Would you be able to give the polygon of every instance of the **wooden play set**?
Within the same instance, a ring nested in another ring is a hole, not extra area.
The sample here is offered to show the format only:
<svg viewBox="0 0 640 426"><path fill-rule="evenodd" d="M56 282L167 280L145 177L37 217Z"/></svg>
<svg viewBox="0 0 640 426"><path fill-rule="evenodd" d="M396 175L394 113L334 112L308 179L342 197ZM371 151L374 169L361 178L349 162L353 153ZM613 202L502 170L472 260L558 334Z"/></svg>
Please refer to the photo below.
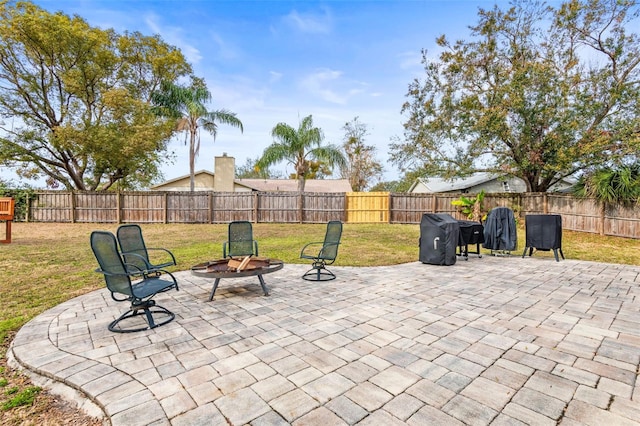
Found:
<svg viewBox="0 0 640 426"><path fill-rule="evenodd" d="M0 241L0 243L11 243L11 224L14 218L15 206L15 200L12 198L0 197L0 221L5 221L5 239Z"/></svg>

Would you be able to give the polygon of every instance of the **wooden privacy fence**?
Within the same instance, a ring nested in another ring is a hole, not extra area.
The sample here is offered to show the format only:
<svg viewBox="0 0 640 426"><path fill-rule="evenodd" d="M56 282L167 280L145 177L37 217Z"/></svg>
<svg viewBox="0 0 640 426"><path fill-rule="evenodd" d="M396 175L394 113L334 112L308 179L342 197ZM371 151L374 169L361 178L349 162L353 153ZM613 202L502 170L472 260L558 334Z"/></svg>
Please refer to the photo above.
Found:
<svg viewBox="0 0 640 426"><path fill-rule="evenodd" d="M345 193L339 193L245 192L212 192L208 191L186 192L75 192L46 191L37 193L28 200L27 220L39 222L104 223L225 223L236 220L245 220L253 222L292 223L323 223L332 220L345 220Z"/></svg>
<svg viewBox="0 0 640 426"><path fill-rule="evenodd" d="M35 193L28 201L26 221L49 222L159 223L227 223L234 220L273 223L324 223L330 220L341 220L348 223L381 223L418 224L424 213L447 213L459 219L463 218L451 203L462 194L416 194L377 192L371 193L319 193L269 192L78 192L43 191ZM563 229L640 239L640 209L616 205L603 207L592 199L577 198L567 194L545 193L514 193L496 194L492 193L485 196L484 211L499 206L510 207L521 219L527 214L560 214L563 220Z"/></svg>

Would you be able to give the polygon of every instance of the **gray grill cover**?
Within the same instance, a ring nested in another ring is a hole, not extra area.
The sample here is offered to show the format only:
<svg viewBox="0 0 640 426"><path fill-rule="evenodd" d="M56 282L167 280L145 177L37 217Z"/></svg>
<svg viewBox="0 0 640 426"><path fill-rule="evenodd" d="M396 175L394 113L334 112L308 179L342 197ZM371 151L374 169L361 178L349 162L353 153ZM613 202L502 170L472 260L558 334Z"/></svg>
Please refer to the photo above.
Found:
<svg viewBox="0 0 640 426"><path fill-rule="evenodd" d="M419 259L422 263L438 265L452 265L456 263L457 256L456 252L459 241L459 234L460 230L458 221L448 214L424 214L421 221L420 228L419 253Z"/></svg>

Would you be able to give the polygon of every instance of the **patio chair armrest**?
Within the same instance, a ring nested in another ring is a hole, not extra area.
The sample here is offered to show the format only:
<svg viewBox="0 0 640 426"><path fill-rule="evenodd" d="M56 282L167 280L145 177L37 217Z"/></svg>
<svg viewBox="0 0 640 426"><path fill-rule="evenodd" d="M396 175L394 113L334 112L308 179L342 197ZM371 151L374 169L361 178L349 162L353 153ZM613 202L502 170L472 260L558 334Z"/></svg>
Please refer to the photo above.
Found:
<svg viewBox="0 0 640 426"><path fill-rule="evenodd" d="M133 252L122 252L121 255L124 261L125 258L126 260L126 256L131 256L136 258L142 262L145 266L145 269L149 270L153 268L153 266L149 263L145 257L137 253ZM135 265L125 262L125 266L135 266ZM136 269L140 270L142 269L136 266Z"/></svg>
<svg viewBox="0 0 640 426"><path fill-rule="evenodd" d="M175 257L172 252L167 249L163 248L156 248L152 247L152 248L147 247L147 251L152 250L158 251L162 251L166 253L171 259L174 265L178 264L177 263Z"/></svg>
<svg viewBox="0 0 640 426"><path fill-rule="evenodd" d="M300 257L313 258L317 257L317 253L315 253L312 257L310 254L306 254L305 251L310 250L315 246L319 246L318 245L322 246L324 242L312 242L307 244L302 248L300 253Z"/></svg>

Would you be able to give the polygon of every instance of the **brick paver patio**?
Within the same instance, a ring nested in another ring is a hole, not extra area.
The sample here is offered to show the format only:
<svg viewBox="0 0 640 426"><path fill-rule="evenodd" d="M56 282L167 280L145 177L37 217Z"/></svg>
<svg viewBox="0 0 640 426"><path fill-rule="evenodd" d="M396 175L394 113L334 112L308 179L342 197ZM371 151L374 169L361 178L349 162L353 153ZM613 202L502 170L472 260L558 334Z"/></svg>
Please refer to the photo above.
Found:
<svg viewBox="0 0 640 426"><path fill-rule="evenodd" d="M86 399L85 407L108 417L113 425L279 425L358 425L553 424L623 425L640 424L640 396L638 372L640 361L640 267L535 257L474 257L451 266L435 266L418 263L369 268L333 267L337 280L318 284L300 279L307 265L286 265L282 270L264 277L272 295L264 297L256 277L222 281L213 302L207 301L212 282L185 272L176 273L181 291L158 295L156 301L176 313L176 321L156 329L127 335L108 332L107 324L126 309L126 304L113 302L105 289L70 300L38 316L18 331L10 354L22 367L47 379L48 385L73 396L70 388Z"/></svg>

